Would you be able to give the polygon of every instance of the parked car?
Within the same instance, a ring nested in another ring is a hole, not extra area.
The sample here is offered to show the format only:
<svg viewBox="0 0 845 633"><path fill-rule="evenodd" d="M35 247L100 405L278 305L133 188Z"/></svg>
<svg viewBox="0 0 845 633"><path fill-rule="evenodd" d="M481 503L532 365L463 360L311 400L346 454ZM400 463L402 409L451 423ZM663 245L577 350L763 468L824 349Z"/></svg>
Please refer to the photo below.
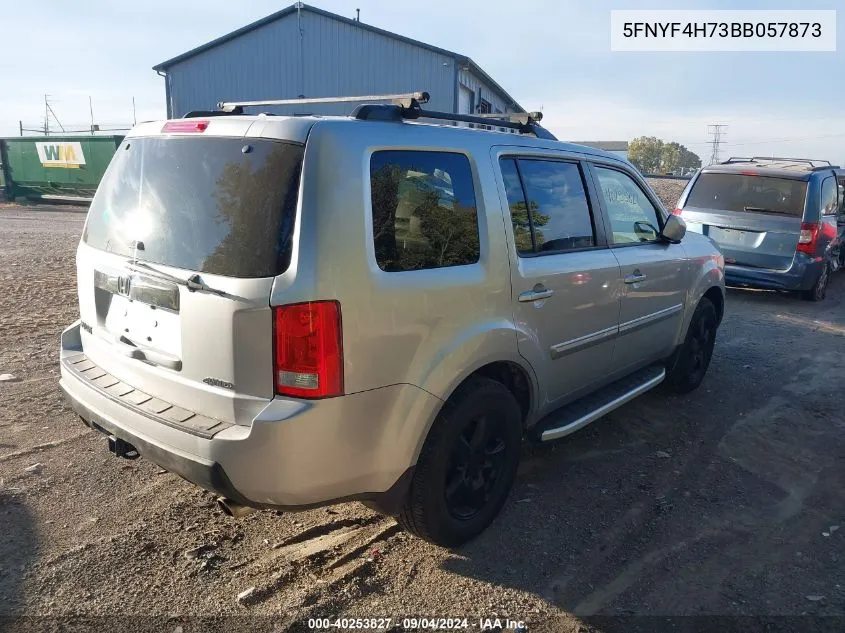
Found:
<svg viewBox="0 0 845 633"><path fill-rule="evenodd" d="M794 291L800 291L807 300L817 301L824 300L830 275L842 264L839 230L845 220L842 209L843 201L837 182L837 173L842 180L841 170L827 162L804 159L755 157L751 158L732 158L726 162L705 167L690 182L681 196L674 213L683 215L689 230L707 235L719 245L725 257L727 285Z"/></svg>
<svg viewBox="0 0 845 633"><path fill-rule="evenodd" d="M217 116L145 123L134 128L119 148L93 200L77 252L80 319L61 334L61 387L86 424L108 435L110 450L123 457L144 457L221 496L222 507L234 515L251 508L295 509L360 499L424 538L442 545L460 544L481 532L498 515L514 479L523 435L543 442L565 436L662 382L680 393L697 388L706 373L724 308L723 259L711 239L685 232L683 219L668 214L631 164L600 150L557 142L530 117L500 120L422 111L416 98L401 104L363 105L351 117ZM408 121L428 115L521 130L521 135Z"/></svg>
<svg viewBox="0 0 845 633"><path fill-rule="evenodd" d="M839 185L838 190L840 205L840 210L837 219L839 246L839 268L845 267L845 170L837 168L836 172Z"/></svg>

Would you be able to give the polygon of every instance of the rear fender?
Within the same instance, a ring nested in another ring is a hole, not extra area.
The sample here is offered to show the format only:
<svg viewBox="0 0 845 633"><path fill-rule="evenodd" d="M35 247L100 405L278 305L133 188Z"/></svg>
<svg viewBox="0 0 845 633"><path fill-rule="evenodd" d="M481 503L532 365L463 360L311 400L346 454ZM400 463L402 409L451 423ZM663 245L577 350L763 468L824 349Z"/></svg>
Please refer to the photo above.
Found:
<svg viewBox="0 0 845 633"><path fill-rule="evenodd" d="M705 294L713 288L717 288L720 293L723 307L725 303L724 257L720 254L711 252L706 254L701 254L691 257L692 270L690 287L688 292L682 325L679 330L678 339L675 345L681 345L684 341L695 310ZM720 319L723 313L723 308L720 312Z"/></svg>
<svg viewBox="0 0 845 633"><path fill-rule="evenodd" d="M519 355L517 348L517 334L511 321L503 320L482 321L463 330L439 350L420 371L418 385L441 400L443 404L467 378L486 365L497 362L510 362L520 367L528 378L531 405L528 414L529 421L537 403L538 383L536 373L526 359ZM429 430L441 408L442 404L433 414L419 434L419 439L414 457L414 462L418 456Z"/></svg>

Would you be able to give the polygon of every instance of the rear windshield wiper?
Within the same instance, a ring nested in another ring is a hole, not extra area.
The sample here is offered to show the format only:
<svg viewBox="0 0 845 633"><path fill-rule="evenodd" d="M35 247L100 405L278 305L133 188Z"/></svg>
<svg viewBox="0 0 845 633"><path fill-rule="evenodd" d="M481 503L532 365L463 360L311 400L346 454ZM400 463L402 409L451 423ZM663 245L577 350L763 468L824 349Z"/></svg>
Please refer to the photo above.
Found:
<svg viewBox="0 0 845 633"><path fill-rule="evenodd" d="M201 291L208 292L222 296L229 296L225 292L211 287L204 283L198 274L194 274L186 280L157 269L145 262L141 261L130 261L130 267L139 267L144 269L144 271L148 271L159 277L187 287L189 291Z"/></svg>
<svg viewBox="0 0 845 633"><path fill-rule="evenodd" d="M766 208L751 206L743 206L744 211L749 212L757 212L776 213L773 210Z"/></svg>

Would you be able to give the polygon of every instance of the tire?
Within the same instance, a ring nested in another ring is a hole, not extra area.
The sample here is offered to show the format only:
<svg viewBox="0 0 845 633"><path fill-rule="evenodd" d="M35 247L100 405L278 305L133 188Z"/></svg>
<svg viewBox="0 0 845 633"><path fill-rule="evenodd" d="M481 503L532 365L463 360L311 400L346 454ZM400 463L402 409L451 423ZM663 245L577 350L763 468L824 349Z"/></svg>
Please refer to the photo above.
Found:
<svg viewBox="0 0 845 633"><path fill-rule="evenodd" d="M805 300L817 302L824 300L826 296L826 292L830 276L830 264L826 263L819 277L816 281L812 288L804 292L802 296Z"/></svg>
<svg viewBox="0 0 845 633"><path fill-rule="evenodd" d="M420 454L407 498L397 520L404 529L429 542L448 547L460 545L481 533L497 516L506 500L516 474L522 440L522 418L520 408L512 393L501 383L484 377L472 377L460 387L447 402L433 424Z"/></svg>
<svg viewBox="0 0 845 633"><path fill-rule="evenodd" d="M673 362L668 369L665 385L672 392L681 394L690 392L699 387L705 376L711 360L714 346L717 327L717 316L715 307L711 301L705 297L701 299L692 317L685 340L678 353L673 358Z"/></svg>

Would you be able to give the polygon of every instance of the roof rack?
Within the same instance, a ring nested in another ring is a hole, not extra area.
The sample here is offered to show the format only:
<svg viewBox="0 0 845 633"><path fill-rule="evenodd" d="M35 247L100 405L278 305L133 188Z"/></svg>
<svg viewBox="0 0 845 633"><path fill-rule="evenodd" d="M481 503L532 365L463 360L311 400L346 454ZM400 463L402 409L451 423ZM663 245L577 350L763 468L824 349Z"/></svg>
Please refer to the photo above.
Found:
<svg viewBox="0 0 845 633"><path fill-rule="evenodd" d="M727 164L745 162L780 162L803 163L815 168L817 162L820 166L824 166L828 167L832 166L831 162L827 160L817 159L793 158L766 156L754 156L752 157L732 157L725 161L723 161L719 164Z"/></svg>
<svg viewBox="0 0 845 633"><path fill-rule="evenodd" d="M542 120L543 116L542 112L528 112L526 113L488 113L478 114L477 116L485 119L506 120L524 125L527 125L531 122L538 122Z"/></svg>
<svg viewBox="0 0 845 633"><path fill-rule="evenodd" d="M430 93L422 92L381 95L332 97L233 102L218 102L219 109L216 113L196 112L187 113L184 117L201 116L216 116L242 114L245 107L300 105L355 102L360 103L350 115L358 120L371 120L390 121L413 120L419 118L471 123L479 125L518 130L521 134L532 134L539 138L556 141L558 139L538 123L542 118L541 112L489 114L461 114L432 110L423 110L420 105L430 102ZM391 103L362 103L362 102L386 102Z"/></svg>
<svg viewBox="0 0 845 633"><path fill-rule="evenodd" d="M245 107L299 105L354 102L377 101L390 101L398 105L409 107L414 103L427 103L430 98L429 92L406 93L382 95L354 96L307 98L234 102L219 102L216 107L225 112L231 112L236 109Z"/></svg>
<svg viewBox="0 0 845 633"><path fill-rule="evenodd" d="M523 134L532 134L538 138L557 141L558 139L547 130L538 124L538 120L543 116L539 113L508 113L502 116L498 115L481 114L475 115L454 113L423 109L417 104L413 104L409 107L395 105L373 104L365 104L357 107L351 116L363 120L402 121L400 120L430 119L470 123L479 125L513 129Z"/></svg>

